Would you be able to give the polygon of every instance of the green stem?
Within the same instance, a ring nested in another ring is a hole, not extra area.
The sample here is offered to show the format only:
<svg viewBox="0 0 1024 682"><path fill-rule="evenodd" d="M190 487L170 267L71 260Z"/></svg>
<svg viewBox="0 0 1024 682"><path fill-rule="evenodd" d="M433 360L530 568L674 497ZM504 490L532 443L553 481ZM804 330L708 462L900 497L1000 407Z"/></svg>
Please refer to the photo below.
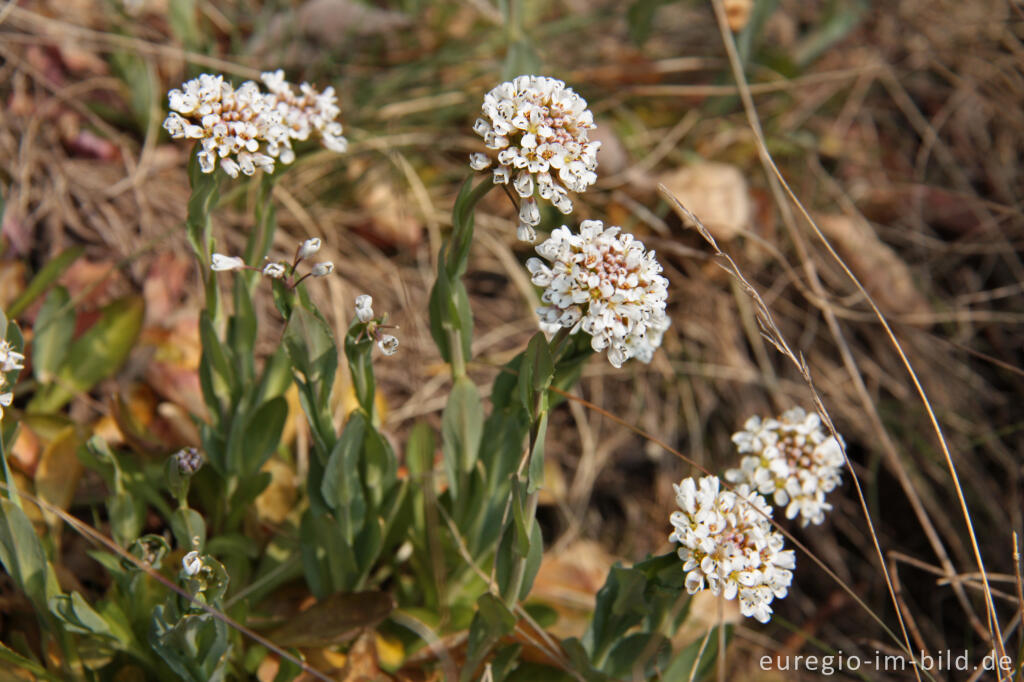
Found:
<svg viewBox="0 0 1024 682"><path fill-rule="evenodd" d="M255 229L250 232L244 254L244 261L262 271L263 262L273 242L273 237L276 230L276 210L273 201L273 191L277 176L272 173L264 173L260 181L260 186L255 209L256 219ZM251 293L254 289L260 277L259 272L248 271L244 275Z"/></svg>

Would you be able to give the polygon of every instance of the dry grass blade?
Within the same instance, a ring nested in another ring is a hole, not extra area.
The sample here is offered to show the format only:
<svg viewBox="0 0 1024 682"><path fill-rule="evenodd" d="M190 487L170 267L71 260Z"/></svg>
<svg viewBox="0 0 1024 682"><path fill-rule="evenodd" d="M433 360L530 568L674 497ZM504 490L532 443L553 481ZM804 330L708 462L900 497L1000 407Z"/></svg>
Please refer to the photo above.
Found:
<svg viewBox="0 0 1024 682"><path fill-rule="evenodd" d="M789 199L797 206L805 220L810 224L821 242L868 302L904 365L925 408L942 450L968 530L976 563L983 575L990 630L990 637L993 647L1001 656L1005 656L999 622L988 583L978 540L955 465L943 432L930 401L907 356L884 316L859 280L842 260L785 180L768 151L732 34L728 28L725 12L721 0L712 0L722 36L750 125L755 135L762 162L769 171L770 182L783 188ZM788 203L779 201L779 207L785 212L789 211ZM878 552L883 572L885 563L879 547ZM902 616L897 604L897 614L902 624ZM885 575L891 592L891 580Z"/></svg>

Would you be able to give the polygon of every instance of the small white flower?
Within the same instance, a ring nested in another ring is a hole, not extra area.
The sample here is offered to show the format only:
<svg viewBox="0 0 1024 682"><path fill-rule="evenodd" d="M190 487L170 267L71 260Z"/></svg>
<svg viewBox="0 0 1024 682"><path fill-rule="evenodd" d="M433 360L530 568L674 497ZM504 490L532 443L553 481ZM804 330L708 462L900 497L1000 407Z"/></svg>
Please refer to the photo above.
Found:
<svg viewBox="0 0 1024 682"><path fill-rule="evenodd" d="M472 129L481 137L498 165L493 172L494 183L507 184L515 171L515 190L522 197L532 197L535 190L565 214L572 212L572 203L565 191L583 192L596 181L597 155L601 142L589 140L587 131L594 128L593 115L585 100L559 80L542 76L524 75L493 88L485 97L482 107L484 117L477 120ZM483 170L491 165L475 153L469 161L473 170ZM520 234L529 234L520 225ZM524 220L526 226L537 225Z"/></svg>
<svg viewBox="0 0 1024 682"><path fill-rule="evenodd" d="M202 568L203 563L199 552L193 550L187 553L182 560L183 569L186 575L191 577L197 575Z"/></svg>
<svg viewBox="0 0 1024 682"><path fill-rule="evenodd" d="M483 171L491 165L490 159L484 153L472 153L470 156L470 167L476 171Z"/></svg>
<svg viewBox="0 0 1024 682"><path fill-rule="evenodd" d="M13 396L12 392L7 392L0 394L0 419L2 419L4 412L2 408L8 407L12 404ZM1 381L0 385L2 385Z"/></svg>
<svg viewBox="0 0 1024 682"><path fill-rule="evenodd" d="M230 271L243 269L247 266L242 258L233 256L228 256L218 253L213 253L211 260L211 270L216 271Z"/></svg>
<svg viewBox="0 0 1024 682"><path fill-rule="evenodd" d="M773 529L769 520L771 509L762 497L741 484L732 491L720 489L720 479L713 475L698 479L688 478L674 486L679 510L669 516L674 529L668 540L681 544L678 555L683 561L686 589L691 594L706 589L729 600L738 598L742 614L764 623L770 619L772 600L786 597L795 565L795 556L793 550L784 550L784 537Z"/></svg>
<svg viewBox="0 0 1024 682"><path fill-rule="evenodd" d="M23 354L15 351L9 341L5 340L0 340L0 371L7 372L24 369L23 363L25 358Z"/></svg>
<svg viewBox="0 0 1024 682"><path fill-rule="evenodd" d="M378 339L377 344L380 349L384 354L389 356L395 354L399 345L398 339L392 335L384 334Z"/></svg>
<svg viewBox="0 0 1024 682"><path fill-rule="evenodd" d="M276 279L280 279L284 277L286 273L286 266L279 262L270 262L265 265L262 271L263 275Z"/></svg>
<svg viewBox="0 0 1024 682"><path fill-rule="evenodd" d="M327 262L317 263L312 269L311 274L315 277L323 277L331 274L334 270L334 264L328 260Z"/></svg>
<svg viewBox="0 0 1024 682"><path fill-rule="evenodd" d="M372 297L368 295L364 294L356 297L355 302L355 313L360 322L366 323L375 318L372 308Z"/></svg>
<svg viewBox="0 0 1024 682"><path fill-rule="evenodd" d="M605 229L601 221L582 221L580 235L572 234L566 225L556 229L547 240L536 247L537 253L550 263L535 257L526 262L533 284L545 288L540 300L546 305L536 310L541 322L570 329L573 334L581 330L592 336L591 345L595 351L606 352L610 363L617 368L632 357L648 363L669 325L666 309L668 283L653 251L648 252L639 240L615 227Z"/></svg>
<svg viewBox="0 0 1024 682"><path fill-rule="evenodd" d="M309 257L317 253L320 249L322 244L320 238L311 238L304 241L299 250L298 257L301 260Z"/></svg>
<svg viewBox="0 0 1024 682"><path fill-rule="evenodd" d="M842 451L840 443L825 430L817 413L808 413L800 407L794 407L775 419L763 419L755 415L747 420L742 431L735 433L732 438L740 454L745 454L738 468L727 470L724 477L731 482L746 484L764 496L770 496L776 506L784 507L787 519L799 517L803 526L823 523L826 514L833 506L825 502L825 496L841 483Z"/></svg>

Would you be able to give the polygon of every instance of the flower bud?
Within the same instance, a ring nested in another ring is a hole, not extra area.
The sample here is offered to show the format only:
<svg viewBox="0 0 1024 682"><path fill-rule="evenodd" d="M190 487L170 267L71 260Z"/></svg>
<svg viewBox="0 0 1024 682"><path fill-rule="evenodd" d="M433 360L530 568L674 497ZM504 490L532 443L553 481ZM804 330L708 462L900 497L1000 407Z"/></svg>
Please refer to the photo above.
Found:
<svg viewBox="0 0 1024 682"><path fill-rule="evenodd" d="M372 308L372 297L368 295L364 294L359 296L355 300L355 313L360 322L364 323L368 322L374 318L374 314Z"/></svg>
<svg viewBox="0 0 1024 682"><path fill-rule="evenodd" d="M308 258L318 252L321 247L321 238L311 238L304 241L299 250L298 257L300 260Z"/></svg>
<svg viewBox="0 0 1024 682"><path fill-rule="evenodd" d="M245 263L243 259L239 257L233 257L218 253L213 253L211 261L211 270L216 271L228 271L239 270L245 268Z"/></svg>
<svg viewBox="0 0 1024 682"><path fill-rule="evenodd" d="M331 274L334 270L334 264L329 261L326 262L318 263L313 268L311 272L312 276L317 277L323 277Z"/></svg>
<svg viewBox="0 0 1024 682"><path fill-rule="evenodd" d="M194 447L186 447L176 452L173 457L180 473L185 476L190 476L195 474L203 465L203 458L200 452Z"/></svg>
<svg viewBox="0 0 1024 682"><path fill-rule="evenodd" d="M182 564L185 574L190 577L197 575L202 568L202 560L199 552L194 550L189 552L183 557Z"/></svg>
<svg viewBox="0 0 1024 682"><path fill-rule="evenodd" d="M266 263L261 274L276 279L280 279L284 277L286 273L286 268L282 263L276 262Z"/></svg>

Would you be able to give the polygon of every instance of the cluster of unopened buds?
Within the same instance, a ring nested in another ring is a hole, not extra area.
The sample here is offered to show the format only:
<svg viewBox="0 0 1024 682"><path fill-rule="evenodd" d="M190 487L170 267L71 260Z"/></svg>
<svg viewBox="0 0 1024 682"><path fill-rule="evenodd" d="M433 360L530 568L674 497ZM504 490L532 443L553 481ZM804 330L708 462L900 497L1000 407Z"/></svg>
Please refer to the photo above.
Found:
<svg viewBox="0 0 1024 682"><path fill-rule="evenodd" d="M180 474L184 476L192 476L203 466L203 456L196 447L185 447L173 454L173 458Z"/></svg>
<svg viewBox="0 0 1024 682"><path fill-rule="evenodd" d="M211 269L215 271L234 271L243 270L256 271L267 277L280 280L289 288L293 288L309 277L324 277L334 272L334 266L332 262L326 261L314 264L310 271L300 277L296 278L296 270L301 262L316 254L323 244L320 238L310 238L300 244L291 263L284 261L267 261L262 268L247 265L241 257L229 256L219 253L214 253L211 258Z"/></svg>
<svg viewBox="0 0 1024 682"><path fill-rule="evenodd" d="M262 73L262 81L270 92L263 92L255 81L247 81L237 88L219 75L202 74L168 93L170 112L162 125L172 137L198 140L197 160L203 173L213 173L218 164L230 176L253 175L258 167L268 173L275 171L275 159L287 165L295 159L292 143L306 140L312 135L318 136L326 148L338 152L346 151L347 143L337 118L340 113L333 87L320 92L305 82L299 86L300 94L296 95L292 85L284 80L283 71Z"/></svg>
<svg viewBox="0 0 1024 682"><path fill-rule="evenodd" d="M3 416L3 408L10 406L13 400L13 393L9 391L4 391L7 385L7 380L6 373L23 369L24 355L15 351L9 341L5 340L0 340L0 420Z"/></svg>
<svg viewBox="0 0 1024 682"><path fill-rule="evenodd" d="M355 304L355 311L356 317L360 323L365 324L365 328L356 337L357 342L364 337L373 339L382 353L389 356L396 353L400 342L395 336L384 332L385 329L398 329L394 326L386 324L387 320L387 314L377 317L372 308L372 297L364 294L356 297Z"/></svg>

